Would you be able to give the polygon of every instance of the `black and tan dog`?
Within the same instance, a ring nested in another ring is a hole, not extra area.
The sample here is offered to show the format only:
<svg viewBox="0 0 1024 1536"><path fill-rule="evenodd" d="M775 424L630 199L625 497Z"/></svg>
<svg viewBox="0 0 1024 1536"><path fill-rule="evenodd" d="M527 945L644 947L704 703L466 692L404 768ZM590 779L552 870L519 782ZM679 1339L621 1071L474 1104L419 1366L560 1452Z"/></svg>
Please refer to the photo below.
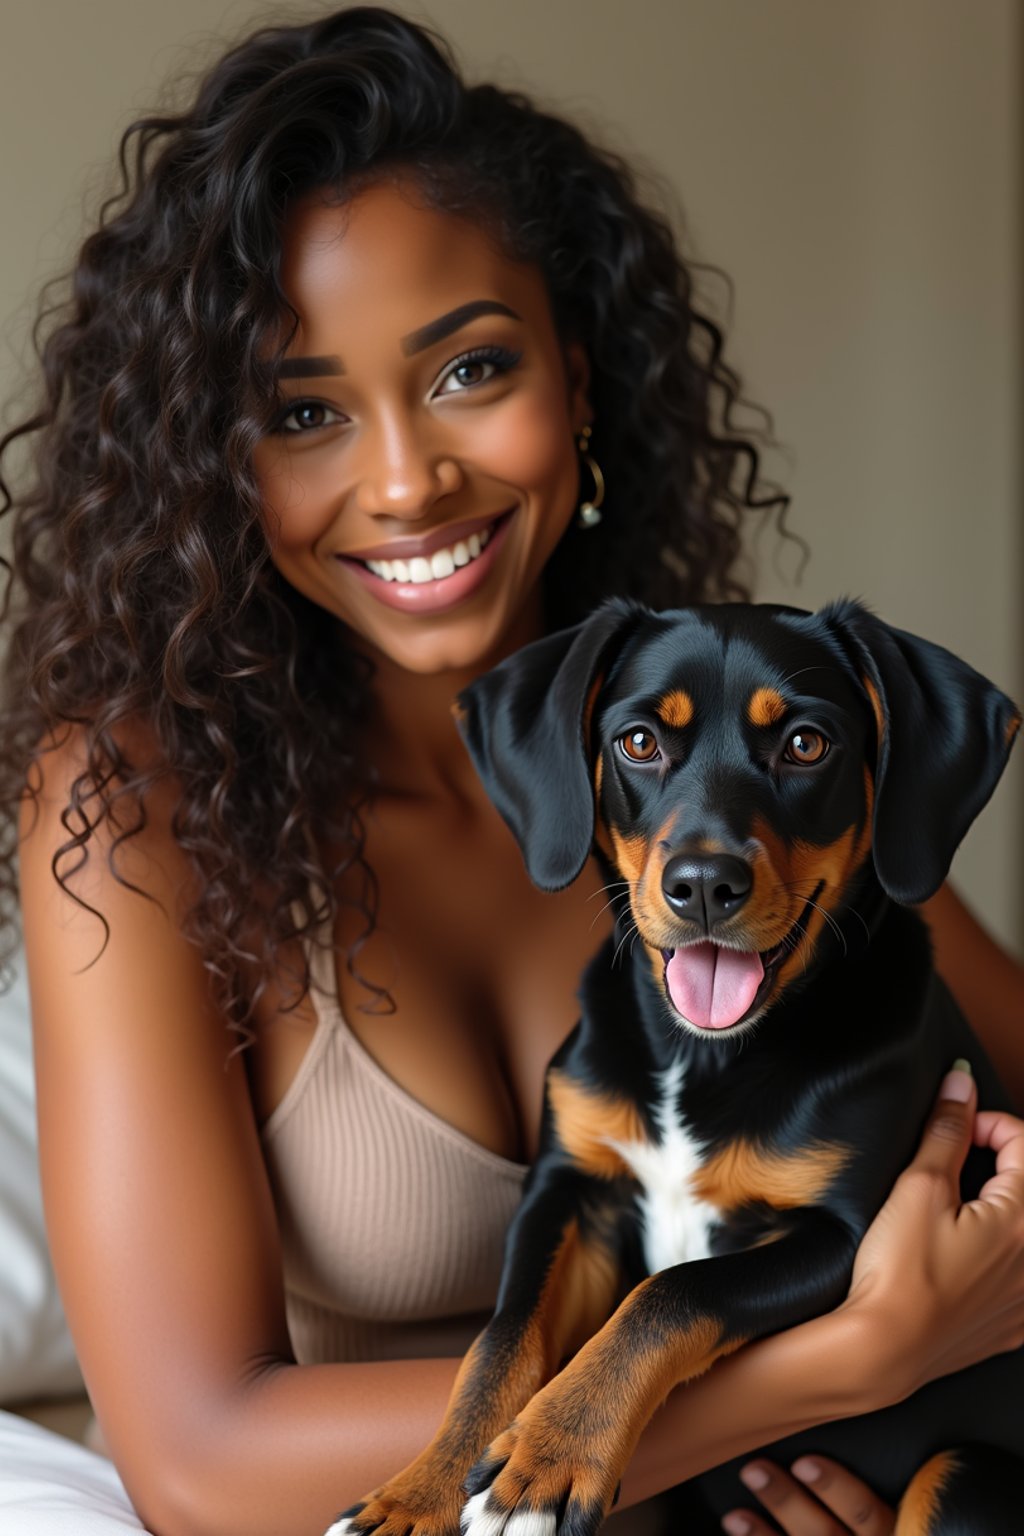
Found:
<svg viewBox="0 0 1024 1536"><path fill-rule="evenodd" d="M413 1465L332 1525L332 1533L451 1536L461 1519L468 1536L589 1536L603 1520L639 1435L668 1392L748 1341L832 1308L845 1297L857 1243L912 1152L942 1074L959 1055L973 1060L984 1104L1005 1102L981 1051L933 970L925 927L910 907L938 889L960 840L1000 777L1021 716L1005 696L949 652L885 625L853 602L818 612L737 605L661 613L613 602L576 629L533 644L472 685L460 699L460 727L486 788L521 845L531 878L546 890L570 884L596 844L623 895L617 931L586 970L581 1020L548 1069L542 1149L511 1231L496 1315L465 1358L439 1435ZM901 1505L900 1536L961 1532L1000 1536L1019 1528L1024 1447L1024 1359L1018 1352L937 1383L895 1408L790 1440L779 1452L831 1451ZM701 1509L676 1529L695 1530L736 1503L736 1480L724 1472L701 1479Z"/></svg>

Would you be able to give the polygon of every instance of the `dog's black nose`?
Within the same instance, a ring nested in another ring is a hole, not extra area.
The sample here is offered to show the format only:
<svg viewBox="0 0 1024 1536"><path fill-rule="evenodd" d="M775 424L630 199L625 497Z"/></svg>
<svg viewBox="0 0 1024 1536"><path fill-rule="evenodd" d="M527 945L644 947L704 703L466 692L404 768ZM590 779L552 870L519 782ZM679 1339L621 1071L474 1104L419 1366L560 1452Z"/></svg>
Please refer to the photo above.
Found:
<svg viewBox="0 0 1024 1536"><path fill-rule="evenodd" d="M744 905L752 890L753 873L746 861L736 855L718 854L683 854L670 859L663 872L662 889L667 901L674 912L701 925L705 931L710 931L711 925L732 915Z"/></svg>

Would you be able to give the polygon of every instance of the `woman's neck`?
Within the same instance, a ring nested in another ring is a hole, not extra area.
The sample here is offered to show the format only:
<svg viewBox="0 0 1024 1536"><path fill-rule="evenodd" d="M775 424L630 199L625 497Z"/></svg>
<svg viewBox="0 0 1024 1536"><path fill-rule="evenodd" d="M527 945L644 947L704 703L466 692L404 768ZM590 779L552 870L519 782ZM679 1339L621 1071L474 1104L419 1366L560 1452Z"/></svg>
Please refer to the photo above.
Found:
<svg viewBox="0 0 1024 1536"><path fill-rule="evenodd" d="M377 651L372 656L375 670L367 742L367 759L376 766L378 793L406 797L445 797L479 803L485 796L455 726L453 707L457 694L475 678L544 632L540 595L521 615L513 630L505 635L496 651L471 668L424 675L407 670Z"/></svg>

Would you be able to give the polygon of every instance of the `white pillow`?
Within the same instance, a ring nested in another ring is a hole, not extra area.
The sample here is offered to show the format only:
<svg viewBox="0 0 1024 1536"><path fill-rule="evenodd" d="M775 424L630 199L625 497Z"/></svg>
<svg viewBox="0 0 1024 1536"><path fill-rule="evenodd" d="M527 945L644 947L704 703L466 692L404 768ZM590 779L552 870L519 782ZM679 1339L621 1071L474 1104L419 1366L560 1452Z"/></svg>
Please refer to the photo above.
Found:
<svg viewBox="0 0 1024 1536"><path fill-rule="evenodd" d="M8 1403L80 1392L84 1389L59 1298L47 1248L38 1175L30 1013L23 961L19 956L14 988L0 997L0 1402Z"/></svg>
<svg viewBox="0 0 1024 1536"><path fill-rule="evenodd" d="M125 1536L126 1532L146 1534L111 1462L65 1438L9 1413L0 1412L0 1536Z"/></svg>

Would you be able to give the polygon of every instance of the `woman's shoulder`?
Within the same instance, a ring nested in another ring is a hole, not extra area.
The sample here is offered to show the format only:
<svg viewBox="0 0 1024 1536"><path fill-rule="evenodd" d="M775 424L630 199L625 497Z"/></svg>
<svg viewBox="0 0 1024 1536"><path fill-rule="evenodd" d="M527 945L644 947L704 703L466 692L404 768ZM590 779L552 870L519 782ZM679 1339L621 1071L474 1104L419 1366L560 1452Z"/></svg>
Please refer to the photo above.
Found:
<svg viewBox="0 0 1024 1536"><path fill-rule="evenodd" d="M152 979L167 973L168 982L153 999L151 1017L214 1015L224 1052L233 1044L223 1007L214 1007L209 967L190 920L200 895L202 873L176 833L175 818L183 799L182 777L170 763L152 725L143 719L120 722L111 737L118 767L110 774L111 754L97 756L94 731L72 724L40 741L28 769L20 814L18 858L23 930L34 997L35 1021L75 1010L85 992L98 984L107 998L150 996ZM256 1029L282 1007L276 975L256 975L241 953L239 987L261 1000L251 1022ZM301 970L301 957L292 947L279 959ZM37 1000L53 991L55 1007L47 1010ZM64 986L53 989L51 979L63 975Z"/></svg>
<svg viewBox="0 0 1024 1536"><path fill-rule="evenodd" d="M140 718L120 721L101 741L85 724L69 723L47 733L38 742L27 767L19 821L20 866L46 858L57 881L69 880L73 889L84 883L106 882L99 864L110 866L112 854L115 871L127 874L130 865L145 890L154 872L150 867L156 854L171 860L176 883L185 875L184 861L173 830L174 808L180 802L181 781L167 760L152 724Z"/></svg>
<svg viewBox="0 0 1024 1536"><path fill-rule="evenodd" d="M205 996L202 961L183 933L182 916L194 894L194 872L172 829L178 790L151 733L142 724L120 727L115 745L127 769L121 778L111 771L111 757L96 753L93 732L72 725L41 740L29 765L20 813L18 859L23 929L36 1023L62 1019L81 1007L86 997L125 999L134 991L149 996L155 976L175 977L173 993L185 987Z"/></svg>

